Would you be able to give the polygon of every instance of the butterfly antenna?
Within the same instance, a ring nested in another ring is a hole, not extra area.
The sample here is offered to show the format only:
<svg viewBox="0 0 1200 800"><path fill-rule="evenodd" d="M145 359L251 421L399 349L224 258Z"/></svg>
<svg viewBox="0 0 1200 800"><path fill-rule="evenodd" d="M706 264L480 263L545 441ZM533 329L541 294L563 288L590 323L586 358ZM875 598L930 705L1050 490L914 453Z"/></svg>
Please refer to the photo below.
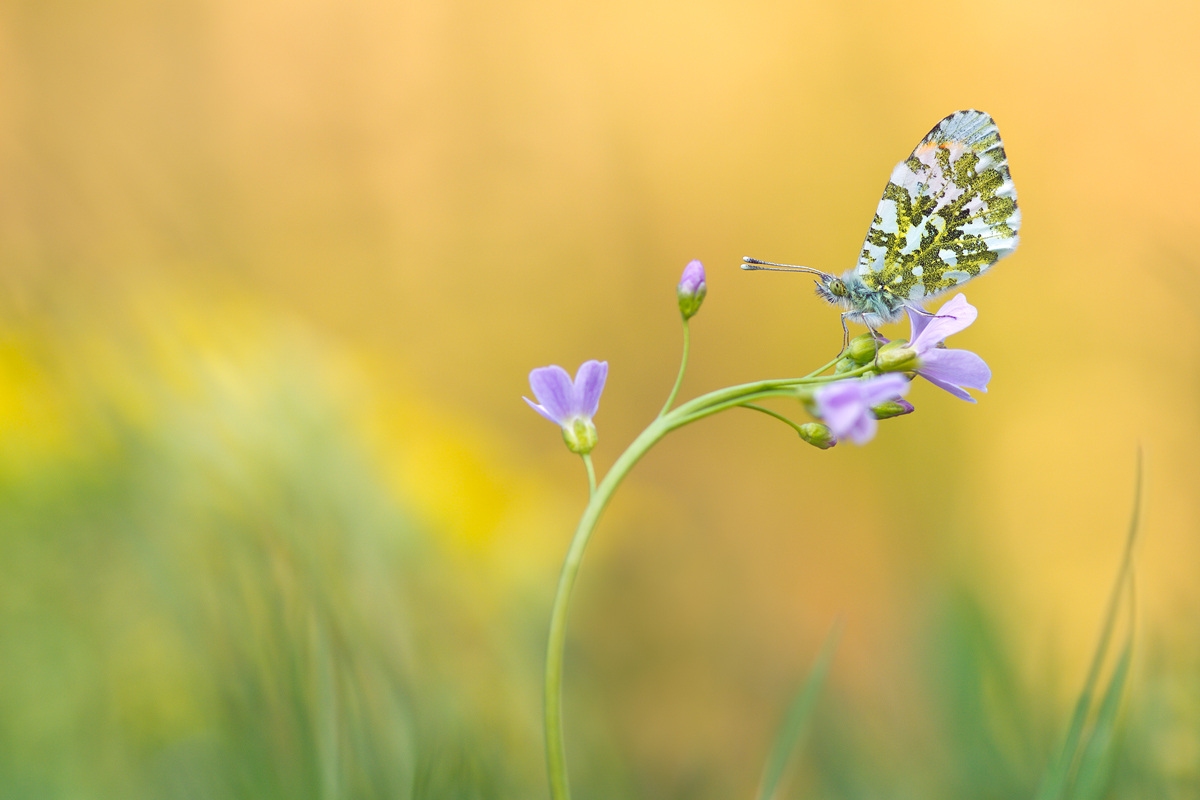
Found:
<svg viewBox="0 0 1200 800"><path fill-rule="evenodd" d="M825 273L815 269L801 266L782 264L774 262L770 262L743 256L741 269L749 271L761 270L770 271L779 271L800 272L812 274L826 278L833 277Z"/></svg>

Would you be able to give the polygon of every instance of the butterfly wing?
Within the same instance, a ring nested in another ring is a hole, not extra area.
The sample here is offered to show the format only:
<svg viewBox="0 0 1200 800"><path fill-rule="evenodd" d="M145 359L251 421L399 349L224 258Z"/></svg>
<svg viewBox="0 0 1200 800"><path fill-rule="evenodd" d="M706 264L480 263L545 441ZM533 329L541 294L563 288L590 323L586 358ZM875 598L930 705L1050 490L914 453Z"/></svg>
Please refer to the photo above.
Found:
<svg viewBox="0 0 1200 800"><path fill-rule="evenodd" d="M1017 246L1021 216L999 131L989 115L975 110L957 111L939 122L904 161L896 165L879 204L854 273L869 288L913 301L936 296L982 273Z"/></svg>

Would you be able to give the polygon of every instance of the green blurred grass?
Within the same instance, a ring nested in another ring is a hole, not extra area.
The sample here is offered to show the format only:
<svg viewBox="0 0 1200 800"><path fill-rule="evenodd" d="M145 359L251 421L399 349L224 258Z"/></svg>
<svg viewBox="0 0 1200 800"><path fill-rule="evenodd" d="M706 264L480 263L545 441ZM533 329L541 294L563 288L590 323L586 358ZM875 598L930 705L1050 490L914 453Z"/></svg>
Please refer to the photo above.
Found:
<svg viewBox="0 0 1200 800"><path fill-rule="evenodd" d="M499 797L528 794L537 774L522 743L533 740L526 712L499 683L522 653L511 641L501 653L479 620L484 616L469 582L381 479L383 471L311 362L320 349L302 340L272 352L269 369L228 358L175 362L175 384L154 373L138 375L136 415L98 384L79 386L67 402L77 434L65 452L40 464L11 451L0 490L0 794L6 798L170 798ZM53 359L36 370L53 381Z"/></svg>

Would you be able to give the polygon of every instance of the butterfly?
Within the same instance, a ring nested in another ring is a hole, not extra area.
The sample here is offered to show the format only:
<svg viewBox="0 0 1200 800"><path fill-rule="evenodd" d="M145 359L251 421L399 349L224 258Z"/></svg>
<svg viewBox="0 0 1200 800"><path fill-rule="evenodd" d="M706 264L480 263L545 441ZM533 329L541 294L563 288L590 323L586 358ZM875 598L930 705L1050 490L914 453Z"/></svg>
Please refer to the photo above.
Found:
<svg viewBox="0 0 1200 800"><path fill-rule="evenodd" d="M742 270L802 271L818 276L816 294L827 301L842 308L843 349L849 340L848 320L866 325L874 338L879 339L878 326L900 320L907 313L933 316L923 308L923 303L985 272L998 260L1017 249L1021 215L999 130L989 115L977 110L960 110L942 119L920 142L909 157L894 167L869 229L856 266L839 277L816 269L743 258Z"/></svg>

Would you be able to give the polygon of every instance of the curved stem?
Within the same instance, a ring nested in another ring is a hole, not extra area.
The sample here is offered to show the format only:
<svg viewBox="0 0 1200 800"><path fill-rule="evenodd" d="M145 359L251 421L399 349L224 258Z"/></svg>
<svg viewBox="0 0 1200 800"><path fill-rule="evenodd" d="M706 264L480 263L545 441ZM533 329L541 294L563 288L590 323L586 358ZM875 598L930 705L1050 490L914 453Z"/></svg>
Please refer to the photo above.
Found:
<svg viewBox="0 0 1200 800"><path fill-rule="evenodd" d="M618 458L603 479L594 489L579 521L563 564L552 609L546 654L544 700L545 745L552 800L570 800L562 722L562 685L565 641L569 602L586 547L601 514L618 486L632 468L651 447L673 430L726 409L769 397L794 395L797 386L818 385L859 375L870 368L866 366L834 376L819 377L833 362L806 377L760 381L718 390L693 399L670 411L661 412ZM590 458L585 455L590 484L595 485ZM674 399L680 380L678 380L667 405Z"/></svg>
<svg viewBox="0 0 1200 800"><path fill-rule="evenodd" d="M809 374L807 377L815 377L831 368L840 360L841 356L839 355L818 369Z"/></svg>
<svg viewBox="0 0 1200 800"><path fill-rule="evenodd" d="M669 410L680 388L688 360L690 337L690 328L688 318L683 317L683 330L684 336L682 356L679 371L674 385L662 409L658 415L659 418L663 417Z"/></svg>
<svg viewBox="0 0 1200 800"><path fill-rule="evenodd" d="M595 473L590 454L584 453L582 457L586 468L589 486L589 498L595 494L596 488L596 484Z"/></svg>
<svg viewBox="0 0 1200 800"><path fill-rule="evenodd" d="M552 610L546 658L544 696L545 742L552 800L568 800L570 796L565 759L562 725L562 681L567 614L570 597L587 543L603 509L622 480L636 462L660 439L676 426L664 418L658 418L644 430L617 460L594 492L581 517L564 561Z"/></svg>
<svg viewBox="0 0 1200 800"><path fill-rule="evenodd" d="M783 422L791 427L799 434L801 433L799 425L785 416L774 411L761 406L750 403L741 403L742 407L758 411L775 418Z"/></svg>
<svg viewBox="0 0 1200 800"><path fill-rule="evenodd" d="M848 378L858 377L872 369L872 365L864 365L836 375L822 376L817 372L801 378L767 380L744 384L712 392L682 404L667 416L673 417L677 415L686 418L680 424L685 424L724 409L740 405L746 401L767 397L793 394L796 387L803 386L815 386L834 382Z"/></svg>

